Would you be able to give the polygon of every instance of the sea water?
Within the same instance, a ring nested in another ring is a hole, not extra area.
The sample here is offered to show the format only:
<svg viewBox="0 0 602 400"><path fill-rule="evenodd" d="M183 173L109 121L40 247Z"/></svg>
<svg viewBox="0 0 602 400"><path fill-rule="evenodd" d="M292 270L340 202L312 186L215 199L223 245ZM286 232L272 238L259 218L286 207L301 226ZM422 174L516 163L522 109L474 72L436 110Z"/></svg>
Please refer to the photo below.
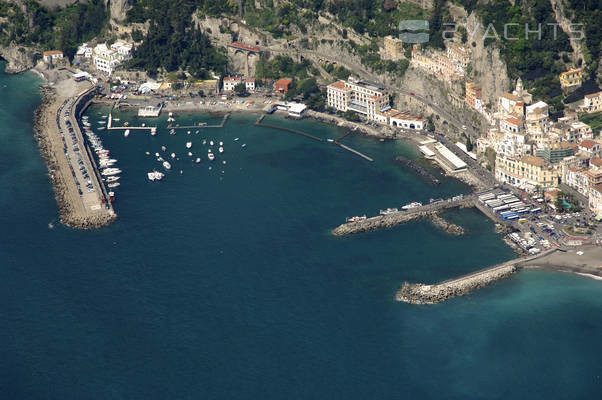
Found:
<svg viewBox="0 0 602 400"><path fill-rule="evenodd" d="M415 221L392 229L339 238L330 235L330 230L352 215L377 215L379 209L469 192L468 186L441 176L442 184L434 187L393 161L395 156L418 157L415 146L404 142L382 142L353 133L342 141L374 158L373 164L335 145L282 131L254 126L256 115L233 114L222 128L180 130L170 137L165 118L138 120L133 113L116 114L124 122L159 126L157 137L134 131L125 139L121 130L97 132L123 172L115 206L119 219L113 225L96 231L75 231L58 223L57 208L47 173L33 136L32 113L40 101L38 81L33 75L0 76L0 199L2 230L0 245L0 398L5 399L395 399L404 398L505 399L598 398L601 387L602 284L584 277L558 273L526 271L467 296L436 305L414 306L393 301L402 282L437 282L515 257L494 231L492 222L473 209L449 212L448 216L466 228L465 236L449 236L426 221ZM336 138L346 131L310 120L292 121L271 115L265 122L295 128L323 138ZM220 123L221 115L176 113L177 124ZM201 140L223 141L225 151L210 162ZM166 172L153 153L178 155ZM162 182L149 182L145 174L155 168L167 173ZM94 127L107 108L91 107L87 112ZM190 151L203 160L198 164L185 154Z"/></svg>

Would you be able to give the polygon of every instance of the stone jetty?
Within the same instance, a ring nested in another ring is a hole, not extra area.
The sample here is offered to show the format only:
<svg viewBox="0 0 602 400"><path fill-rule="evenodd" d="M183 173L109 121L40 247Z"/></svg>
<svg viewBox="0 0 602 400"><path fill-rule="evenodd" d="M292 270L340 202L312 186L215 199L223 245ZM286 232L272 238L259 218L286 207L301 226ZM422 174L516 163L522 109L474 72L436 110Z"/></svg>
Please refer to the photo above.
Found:
<svg viewBox="0 0 602 400"><path fill-rule="evenodd" d="M476 289L484 287L496 281L506 278L515 273L518 269L515 262L510 262L473 273L459 278L432 285L404 283L402 287L396 294L396 300L406 302L412 304L435 304L449 299L454 297L466 295Z"/></svg>
<svg viewBox="0 0 602 400"><path fill-rule="evenodd" d="M420 165L414 161L402 156L395 157L396 162L410 169L420 176L425 179L428 183L436 185L436 184L440 184L440 180L438 179L425 168Z"/></svg>
<svg viewBox="0 0 602 400"><path fill-rule="evenodd" d="M342 236L385 228L390 228L409 221L422 218L429 218L441 210L459 207L470 207L474 206L474 195L463 196L461 195L450 199L437 201L429 204L407 210L402 210L385 215L381 215L354 222L350 222L340 225L331 232L336 236Z"/></svg>
<svg viewBox="0 0 602 400"><path fill-rule="evenodd" d="M430 218L431 222L436 226L440 228L447 233L456 236L464 235L465 231L462 227L447 221L443 218L437 213L431 213Z"/></svg>

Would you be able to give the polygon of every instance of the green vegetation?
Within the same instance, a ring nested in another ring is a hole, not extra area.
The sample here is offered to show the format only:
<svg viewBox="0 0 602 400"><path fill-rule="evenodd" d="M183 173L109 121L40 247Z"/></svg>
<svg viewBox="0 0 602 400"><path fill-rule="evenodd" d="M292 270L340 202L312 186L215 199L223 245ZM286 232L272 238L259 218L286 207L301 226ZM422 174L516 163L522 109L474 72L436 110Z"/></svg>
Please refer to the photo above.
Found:
<svg viewBox="0 0 602 400"><path fill-rule="evenodd" d="M563 192L559 192L554 204L557 212L578 212L582 210L579 202L572 194Z"/></svg>
<svg viewBox="0 0 602 400"><path fill-rule="evenodd" d="M592 75L598 70L602 39L602 31L600 28L600 21L602 21L602 5L600 1L592 0L568 0L568 4L575 14L574 22L584 23L585 27L586 45L587 48L584 55L586 64L591 75Z"/></svg>
<svg viewBox="0 0 602 400"><path fill-rule="evenodd" d="M398 61L382 60L378 52L379 48L377 43L374 39L370 45L359 45L351 40L347 43L351 49L361 57L362 64L370 67L374 71L380 73L388 72L402 76L410 65L409 60L405 59Z"/></svg>
<svg viewBox="0 0 602 400"><path fill-rule="evenodd" d="M129 67L136 69L145 69L149 75L154 76L161 70L170 71L186 70L195 78L210 78L210 70L219 73L224 71L227 64L227 59L224 48L219 50L212 46L208 36L193 25L191 16L197 8L209 14L232 11L233 7L232 2L217 2L206 0L189 1L183 0L140 0L128 11L127 16L129 22L144 22L149 21L150 27L141 46L134 51L134 59L130 61Z"/></svg>
<svg viewBox="0 0 602 400"><path fill-rule="evenodd" d="M359 116L356 112L350 110L343 112L343 117L348 120L352 122L358 122L361 120Z"/></svg>
<svg viewBox="0 0 602 400"><path fill-rule="evenodd" d="M51 10L44 7L36 0L26 0L24 11L15 3L0 2L0 18L6 18L6 22L0 24L0 43L6 45L12 42L19 44L31 46L38 46L45 50L50 49L57 49L62 50L66 57L72 58L77 49L78 45L99 35L104 27L108 19L108 13L102 0L90 0L86 3L77 3L61 9Z"/></svg>
<svg viewBox="0 0 602 400"><path fill-rule="evenodd" d="M347 80L348 78L352 73L351 71L342 66L338 66L336 67L335 68L333 64L324 64L323 67L326 71L326 72L330 74L337 79L343 80Z"/></svg>
<svg viewBox="0 0 602 400"><path fill-rule="evenodd" d="M304 1L282 2L275 8L273 1L269 0L264 7L258 9L254 7L254 4L249 4L245 11L245 20L251 26L264 29L272 34L275 38L288 37L291 33L291 26L296 25L301 32L306 33L306 25L317 19L317 14L311 11L307 11L299 13L296 6Z"/></svg>
<svg viewBox="0 0 602 400"><path fill-rule="evenodd" d="M239 96L243 97L248 95L248 93L246 89L246 85L243 81L243 83L238 83L234 88L234 92Z"/></svg>
<svg viewBox="0 0 602 400"><path fill-rule="evenodd" d="M591 127L594 134L594 136L598 136L602 127L602 112L596 112L598 113L586 114L579 114L579 120Z"/></svg>
<svg viewBox="0 0 602 400"><path fill-rule="evenodd" d="M265 57L263 55L258 61L256 65L256 77L259 78L277 79L283 77L296 78L306 78L308 75L308 71L311 64L307 59L300 63L293 61L289 56L276 56L273 60L269 60Z"/></svg>
<svg viewBox="0 0 602 400"><path fill-rule="evenodd" d="M491 23L494 28L489 29L488 36L498 35L499 39L486 39L486 43L495 42L500 45L502 55L507 65L509 74L514 79L520 76L537 99L541 99L554 106L557 112L563 109L560 85L557 78L558 74L567 68L561 58L562 52L571 52L568 37L562 30L553 26L556 22L549 0L518 0L512 5L508 0L495 0L483 6L477 6L470 0L461 0L473 7L477 7L477 11L486 27ZM508 27L508 36L518 40L504 40L504 24L517 24ZM526 23L531 31L536 31L541 23L541 40L537 32L530 32L527 39Z"/></svg>

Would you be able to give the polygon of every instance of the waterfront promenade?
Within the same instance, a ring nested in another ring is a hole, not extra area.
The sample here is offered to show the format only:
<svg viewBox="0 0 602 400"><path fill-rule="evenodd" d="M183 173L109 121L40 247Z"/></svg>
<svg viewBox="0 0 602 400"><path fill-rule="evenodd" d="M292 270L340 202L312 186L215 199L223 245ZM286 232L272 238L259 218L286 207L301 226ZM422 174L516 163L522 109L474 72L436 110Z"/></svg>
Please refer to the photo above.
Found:
<svg viewBox="0 0 602 400"><path fill-rule="evenodd" d="M87 82L75 82L71 80L61 80L51 87L44 90L44 102L37 112L35 126L43 155L46 161L55 190L55 196L59 205L61 221L71 227L88 229L102 227L114 220L116 216L109 201L101 178L77 121L78 113L82 112L93 95L94 88Z"/></svg>

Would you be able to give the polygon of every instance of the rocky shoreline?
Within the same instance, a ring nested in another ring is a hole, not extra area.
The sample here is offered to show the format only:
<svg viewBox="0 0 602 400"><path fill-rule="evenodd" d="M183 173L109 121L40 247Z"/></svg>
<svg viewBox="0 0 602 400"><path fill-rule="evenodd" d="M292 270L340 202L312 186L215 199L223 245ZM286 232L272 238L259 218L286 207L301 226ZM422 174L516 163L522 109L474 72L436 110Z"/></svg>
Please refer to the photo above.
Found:
<svg viewBox="0 0 602 400"><path fill-rule="evenodd" d="M97 229L105 226L111 223L117 218L116 214L111 215L107 214L92 216L84 216L77 213L70 201L67 194L68 190L64 175L61 172L59 163L53 150L48 130L48 119L52 120L53 116L50 109L57 99L57 95L55 89L47 87L41 89L42 101L39 107L34 111L34 123L35 137L38 143L41 155L44 160L49 172L49 177L53 186L55 197L59 210L59 220L65 225L73 228L84 229Z"/></svg>
<svg viewBox="0 0 602 400"><path fill-rule="evenodd" d="M436 177L423 167L418 164L414 161L402 156L395 157L396 162L410 169L420 176L425 179L428 183L436 185L442 183Z"/></svg>

